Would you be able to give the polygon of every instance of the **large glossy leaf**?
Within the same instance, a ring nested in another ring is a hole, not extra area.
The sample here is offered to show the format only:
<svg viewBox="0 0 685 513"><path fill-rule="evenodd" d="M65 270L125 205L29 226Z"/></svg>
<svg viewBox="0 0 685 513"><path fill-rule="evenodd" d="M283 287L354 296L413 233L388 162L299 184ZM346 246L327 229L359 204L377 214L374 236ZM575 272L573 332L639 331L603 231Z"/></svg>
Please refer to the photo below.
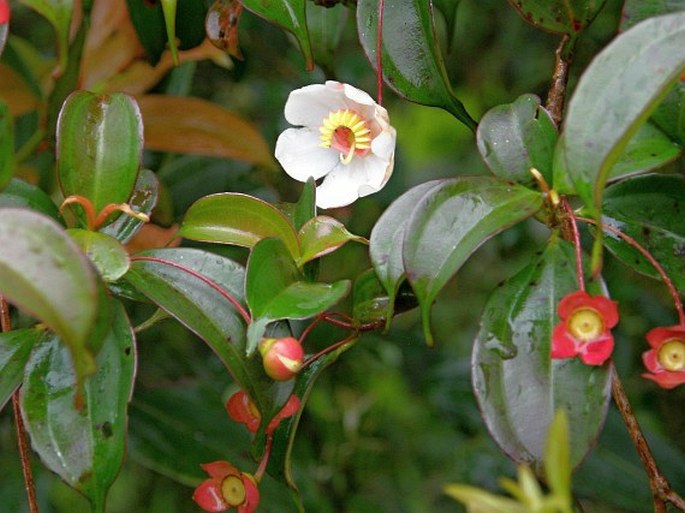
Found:
<svg viewBox="0 0 685 513"><path fill-rule="evenodd" d="M11 117L6 103L0 99L0 190L1 192L12 177L14 169L14 148L13 121Z"/></svg>
<svg viewBox="0 0 685 513"><path fill-rule="evenodd" d="M405 277L405 268L402 253L407 223L413 209L428 192L442 184L443 180L434 180L419 185L406 192L394 201L379 218L371 232L369 253L371 261L380 280L389 295L387 318L391 318L393 313L392 309L400 286Z"/></svg>
<svg viewBox="0 0 685 513"><path fill-rule="evenodd" d="M132 194L128 202L129 206L135 211L150 216L157 203L159 195L159 181L154 173L144 168L139 175ZM100 231L112 236L121 242L122 244L126 244L144 225L144 221L129 215L120 215L115 221L102 228Z"/></svg>
<svg viewBox="0 0 685 513"><path fill-rule="evenodd" d="M620 30L626 30L630 28L634 25L648 18L679 11L685 11L685 0L625 0L622 12Z"/></svg>
<svg viewBox="0 0 685 513"><path fill-rule="evenodd" d="M445 109L470 128L475 130L477 124L469 115L462 104L454 95L436 38L432 7L432 3L421 0L388 0L384 3L382 43L382 63L384 79L397 93L410 100L421 104L439 107ZM377 43L379 19L379 3L375 0L358 0L357 5L357 26L360 39L367 56L375 68L377 64Z"/></svg>
<svg viewBox="0 0 685 513"><path fill-rule="evenodd" d="M479 123L476 135L479 152L492 172L501 178L513 180L526 185L531 185L536 182L530 170L535 167L551 185L554 149L558 136L556 128L549 114L541 105L538 97L527 93L510 104L497 106L486 113Z"/></svg>
<svg viewBox="0 0 685 513"><path fill-rule="evenodd" d="M242 306L245 276L243 267L227 258L196 249L186 248L175 248L149 251L132 257L131 269L123 278L206 342L249 396L253 398L260 411L268 411L273 401L270 382L264 373L259 360L245 358L245 321L234 305L226 296L227 293Z"/></svg>
<svg viewBox="0 0 685 513"><path fill-rule="evenodd" d="M128 254L121 244L114 238L107 234L80 229L71 229L67 231L71 237L88 257L100 274L103 280L107 282L112 282L117 280L123 276L129 268L130 264Z"/></svg>
<svg viewBox="0 0 685 513"><path fill-rule="evenodd" d="M98 214L107 204L127 202L135 186L141 162L143 145L143 128L139 109L134 99L124 94L96 95L84 90L71 94L64 104L59 116L57 132L57 159L59 180L64 196L78 195L89 198Z"/></svg>
<svg viewBox="0 0 685 513"><path fill-rule="evenodd" d="M23 378L24 373L24 369L31 353L33 346L46 334L46 330L33 328L31 329L21 329L0 333L0 412L13 393L20 384Z"/></svg>
<svg viewBox="0 0 685 513"><path fill-rule="evenodd" d="M169 96L165 95L146 95L139 99L145 130L145 148L152 150L180 153L188 153L235 159L270 167L274 166L271 150L253 124L241 118L219 105L199 98Z"/></svg>
<svg viewBox="0 0 685 513"><path fill-rule="evenodd" d="M62 228L55 221L33 211L19 208L2 208L0 212L0 292L11 301L55 330L70 348L77 373L80 377L95 370L94 359L87 349L90 335L96 319L98 293L96 283L96 275L88 260Z"/></svg>
<svg viewBox="0 0 685 513"><path fill-rule="evenodd" d="M603 6L606 0L509 0L509 2L525 20L535 26L551 32L564 33L576 33L585 30Z"/></svg>
<svg viewBox="0 0 685 513"><path fill-rule="evenodd" d="M595 216L599 211L604 185L611 170L630 139L679 77L685 66L685 12L680 12L646 20L620 35L597 56L583 74L569 103L564 130L558 150L562 152L561 169L555 169L555 174L567 172L587 206L592 208Z"/></svg>
<svg viewBox="0 0 685 513"><path fill-rule="evenodd" d="M430 308L438 293L469 257L479 246L499 232L531 216L541 208L543 199L540 194L521 186L489 177L465 177L442 181L440 185L429 190L416 204L405 229L403 256L406 275L420 302L426 342L432 345L432 336L430 330Z"/></svg>
<svg viewBox="0 0 685 513"><path fill-rule="evenodd" d="M248 195L235 193L220 193L201 198L188 208L178 236L196 240L236 245L251 248L261 240L268 237L275 237L283 241L293 258L300 258L299 240L293 226L280 211L265 201Z"/></svg>
<svg viewBox="0 0 685 513"><path fill-rule="evenodd" d="M647 172L651 170L660 168L678 158L682 153L682 149L667 136L663 131L656 127L654 123L648 121L639 127L625 147L610 171L607 178L608 183L634 175ZM576 192L570 177L567 173L556 173L554 180L554 187L558 192L569 193Z"/></svg>
<svg viewBox="0 0 685 513"><path fill-rule="evenodd" d="M305 59L306 68L311 71L314 66L313 54L306 21L306 0L242 0L243 5L248 9L271 23L276 25L293 34L299 44L301 50Z"/></svg>
<svg viewBox="0 0 685 513"><path fill-rule="evenodd" d="M145 50L148 60L155 64L158 62L165 48L166 42L165 23L161 5L157 3L141 2L137 0L126 0L127 5L130 18L137 32L138 38Z"/></svg>
<svg viewBox="0 0 685 513"><path fill-rule="evenodd" d="M24 418L34 449L48 467L89 499L94 512L104 512L107 490L118 474L124 458L127 426L127 409L132 391L135 372L136 354L133 332L122 305L116 303L110 330L104 345L97 358L98 371L84 382L84 402L82 408L76 410L74 403L76 377L67 352L57 336L47 338L35 347L27 367L21 394L21 401Z"/></svg>
<svg viewBox="0 0 685 513"><path fill-rule="evenodd" d="M350 283L345 280L330 284L306 282L287 248L280 239L268 238L259 242L253 249L248 261L245 287L247 300L253 319L248 331L248 341L246 350L249 355L254 351L262 337L267 324L277 320L290 319L306 319L326 310L334 305L349 292Z"/></svg>
<svg viewBox="0 0 685 513"><path fill-rule="evenodd" d="M451 50L451 46L453 41L456 28L457 12L461 0L433 0L434 7L444 16L447 27L447 34L448 50Z"/></svg>
<svg viewBox="0 0 685 513"><path fill-rule="evenodd" d="M62 222L58 209L48 194L39 188L20 179L12 178L5 189L0 192L0 208L5 207L17 207L29 209L45 215L59 222Z"/></svg>
<svg viewBox="0 0 685 513"><path fill-rule="evenodd" d="M609 366L587 366L578 359L551 360L550 355L551 332L558 321L556 307L563 296L577 289L574 250L570 244L553 237L543 255L495 290L486 304L472 355L472 378L477 399L488 429L500 447L515 461L531 464L540 474L544 455L544 442L556 410L561 409L566 412L570 427L570 464L576 466L592 448L604 422L611 394Z"/></svg>
<svg viewBox="0 0 685 513"><path fill-rule="evenodd" d="M652 174L629 179L607 188L603 204L603 223L631 237L647 250L660 263L681 293L685 293L685 214L685 183L681 176ZM658 278L658 273L645 257L623 240L610 232L605 231L604 242L607 248L628 266L646 275Z"/></svg>
<svg viewBox="0 0 685 513"><path fill-rule="evenodd" d="M301 247L302 254L296 261L299 267L307 262L332 252L351 241L366 243L365 238L350 233L341 222L331 217L325 216L318 216L308 221L300 230L298 236Z"/></svg>
<svg viewBox="0 0 685 513"><path fill-rule="evenodd" d="M71 22L73 7L73 0L20 0L21 3L33 9L47 19L54 29L56 34L58 56L61 70L63 71L66 67L69 42L69 33Z"/></svg>
<svg viewBox="0 0 685 513"><path fill-rule="evenodd" d="M316 63L326 69L334 69L334 65L336 61L336 53L347 22L350 9L341 3L330 7L309 4L307 11L307 24L309 31Z"/></svg>

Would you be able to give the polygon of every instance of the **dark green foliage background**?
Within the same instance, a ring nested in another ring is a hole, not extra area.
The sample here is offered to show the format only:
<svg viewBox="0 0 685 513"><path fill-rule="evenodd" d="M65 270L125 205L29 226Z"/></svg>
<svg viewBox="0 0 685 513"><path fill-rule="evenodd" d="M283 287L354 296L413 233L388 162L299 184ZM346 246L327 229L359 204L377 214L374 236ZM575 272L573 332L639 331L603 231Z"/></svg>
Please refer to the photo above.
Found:
<svg viewBox="0 0 685 513"><path fill-rule="evenodd" d="M321 376L310 397L296 439L293 458L295 476L308 511L319 513L436 513L461 511L460 506L441 494L445 483L464 482L497 490L497 477L514 473L514 467L487 435L470 387L470 348L478 329L477 320L490 290L527 264L531 251L541 248L547 235L545 227L531 220L486 243L440 295L433 309L435 349L424 346L418 311L397 316L388 335L370 334ZM192 480L203 478L198 465L230 444L248 448L248 434L228 421L222 405L235 386L207 347L172 320L139 334L139 367L130 425L129 455L121 475L109 494L109 512L181 513L199 510L190 499ZM351 11L341 44L330 69L305 72L302 57L283 32L246 12L241 21L241 46L246 59L229 72L208 63L182 65L158 87L159 92L187 93L213 100L256 123L272 146L286 124L281 111L289 90L332 77L375 92L375 76L358 43ZM493 105L512 102L524 92L545 97L552 71L557 38L526 24L504 0L461 0L455 37L445 58L455 91L476 120ZM685 491L685 388L666 392L640 378L644 333L652 326L674 324L666 293L654 296L654 282L634 274L608 256L605 276L614 295L622 297L615 359L641 423L648 434L656 456L676 490ZM395 174L382 192L336 213L350 231L367 237L375 221L393 199L412 186L434 178L486 173L471 133L446 112L401 101L386 89L385 102L398 135ZM156 171L168 194L156 220L164 225L180 218L191 203L205 194L222 191L244 192L269 200L296 201L302 186L280 172L253 168L241 163L202 157L147 154L145 166ZM574 476L574 488L588 512L643 512L651 509L647 481L618 414L612 409L598 445ZM9 404L0 414L0 512L27 512ZM87 513L87 503L36 462L34 466L42 513ZM589 60L613 35L620 17L621 1L610 0L578 46L570 87ZM175 479L155 472L166 454L155 455L146 446L155 436L145 428L150 417L173 430L186 457L167 462L189 472ZM330 282L357 274L370 266L364 247L351 244L323 259L321 280ZM12 31L51 51L51 29L32 12L18 6L13 12ZM184 400L183 416L169 417L154 408L166 392ZM278 501L289 499L266 482L262 512L279 511ZM311 353L334 340L335 334L319 328L307 342ZM151 309L137 305L133 318L134 326L151 314ZM219 250L244 260L245 250ZM439 25L443 48L447 48L444 23ZM27 134L17 131L18 145Z"/></svg>

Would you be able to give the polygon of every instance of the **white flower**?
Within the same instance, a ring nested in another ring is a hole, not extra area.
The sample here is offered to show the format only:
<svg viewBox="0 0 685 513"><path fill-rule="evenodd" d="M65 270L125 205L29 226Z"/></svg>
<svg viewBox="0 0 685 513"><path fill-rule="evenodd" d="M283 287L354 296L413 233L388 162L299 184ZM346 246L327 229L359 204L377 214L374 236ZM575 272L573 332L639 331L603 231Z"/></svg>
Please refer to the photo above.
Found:
<svg viewBox="0 0 685 513"><path fill-rule="evenodd" d="M289 176L304 183L312 176L316 181L325 176L322 184L317 187L317 206L321 208L331 208L349 205L358 198L377 192L386 184L393 170L396 133L394 128L390 126L386 109L379 105L366 93L352 86L334 81L328 81L324 84L313 84L291 92L285 106L285 117L288 122L302 128L287 128L279 137L276 144L275 156Z"/></svg>

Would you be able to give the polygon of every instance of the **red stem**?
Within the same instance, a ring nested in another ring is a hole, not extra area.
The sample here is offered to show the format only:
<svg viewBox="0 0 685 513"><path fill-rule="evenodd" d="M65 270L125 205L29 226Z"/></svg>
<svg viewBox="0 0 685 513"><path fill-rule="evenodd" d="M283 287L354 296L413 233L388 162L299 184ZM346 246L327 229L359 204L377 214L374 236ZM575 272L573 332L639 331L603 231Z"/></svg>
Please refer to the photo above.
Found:
<svg viewBox="0 0 685 513"><path fill-rule="evenodd" d="M325 348L319 352L309 358L303 362L301 369L303 369L317 360L323 356L336 350L352 341L357 338L357 334L354 334L347 337Z"/></svg>
<svg viewBox="0 0 685 513"><path fill-rule="evenodd" d="M213 281L202 275L184 266L171 261L155 257L139 256L131 257L131 261L148 261L170 266L181 270L202 281L218 292L223 297L230 302L239 313L247 324L251 324L252 320L250 314L246 311L237 299L236 299L228 292Z"/></svg>
<svg viewBox="0 0 685 513"><path fill-rule="evenodd" d="M23 421L19 396L19 388L12 394L12 401L18 447L28 504L30 513L38 513L38 504L31 466L29 446L25 427ZM4 297L0 296L0 327L2 332L7 332L11 330L11 322L9 310L9 306Z"/></svg>
<svg viewBox="0 0 685 513"><path fill-rule="evenodd" d="M383 72L382 69L382 42L383 22L384 0L379 0L378 11L377 43L376 48L376 57L377 79L377 104L382 105Z"/></svg>
<svg viewBox="0 0 685 513"><path fill-rule="evenodd" d="M267 435L264 453L259 465L254 475L256 481L259 482L264 474L266 470L270 456L272 445L273 440L272 435Z"/></svg>
<svg viewBox="0 0 685 513"><path fill-rule="evenodd" d="M634 239L619 230L590 218L580 217L576 217L577 220L589 223L599 227L623 239L628 244L642 254L657 271L667 287L672 298L679 317L679 325L685 327L685 313L679 293L662 267L647 250L643 247Z"/></svg>
<svg viewBox="0 0 685 513"><path fill-rule="evenodd" d="M579 288L580 291L585 291L584 278L582 264L582 251L579 233L575 217L566 197L562 197L562 202L563 206L566 211L568 219L572 229L573 237L573 242L576 255L576 270Z"/></svg>

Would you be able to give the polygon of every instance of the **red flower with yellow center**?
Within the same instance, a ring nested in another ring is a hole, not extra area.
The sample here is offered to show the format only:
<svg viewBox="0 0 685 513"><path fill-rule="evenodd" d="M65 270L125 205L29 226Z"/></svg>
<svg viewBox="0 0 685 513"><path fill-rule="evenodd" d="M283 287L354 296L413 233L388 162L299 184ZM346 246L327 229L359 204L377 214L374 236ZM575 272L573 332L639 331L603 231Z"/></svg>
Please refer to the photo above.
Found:
<svg viewBox="0 0 685 513"><path fill-rule="evenodd" d="M657 327L647 333L646 338L652 349L643 353L642 357L646 368L651 372L642 374L643 377L653 380L662 388L671 389L685 382L685 326L674 326L670 327Z"/></svg>
<svg viewBox="0 0 685 513"><path fill-rule="evenodd" d="M231 396L225 405L230 418L239 423L244 423L250 432L256 432L261 422L261 415L255 404L253 403L244 391L240 390ZM280 411L276 414L267 427L266 433L270 434L275 430L282 420L295 414L300 409L300 399L295 395L291 395L287 402Z"/></svg>
<svg viewBox="0 0 685 513"><path fill-rule="evenodd" d="M591 296L584 291L578 291L565 296L558 305L558 314L562 321L553 330L552 338L551 357L557 359L572 358L578 355L584 363L590 365L601 365L611 356L614 345L613 336L610 330L618 323L618 314L617 303L602 296Z"/></svg>
<svg viewBox="0 0 685 513"><path fill-rule="evenodd" d="M252 513L258 506L260 497L256 481L252 475L241 472L235 467L226 461L216 461L216 462L200 465L210 477L197 487L193 495L193 500L202 508L210 513L227 511L235 507L238 513Z"/></svg>

